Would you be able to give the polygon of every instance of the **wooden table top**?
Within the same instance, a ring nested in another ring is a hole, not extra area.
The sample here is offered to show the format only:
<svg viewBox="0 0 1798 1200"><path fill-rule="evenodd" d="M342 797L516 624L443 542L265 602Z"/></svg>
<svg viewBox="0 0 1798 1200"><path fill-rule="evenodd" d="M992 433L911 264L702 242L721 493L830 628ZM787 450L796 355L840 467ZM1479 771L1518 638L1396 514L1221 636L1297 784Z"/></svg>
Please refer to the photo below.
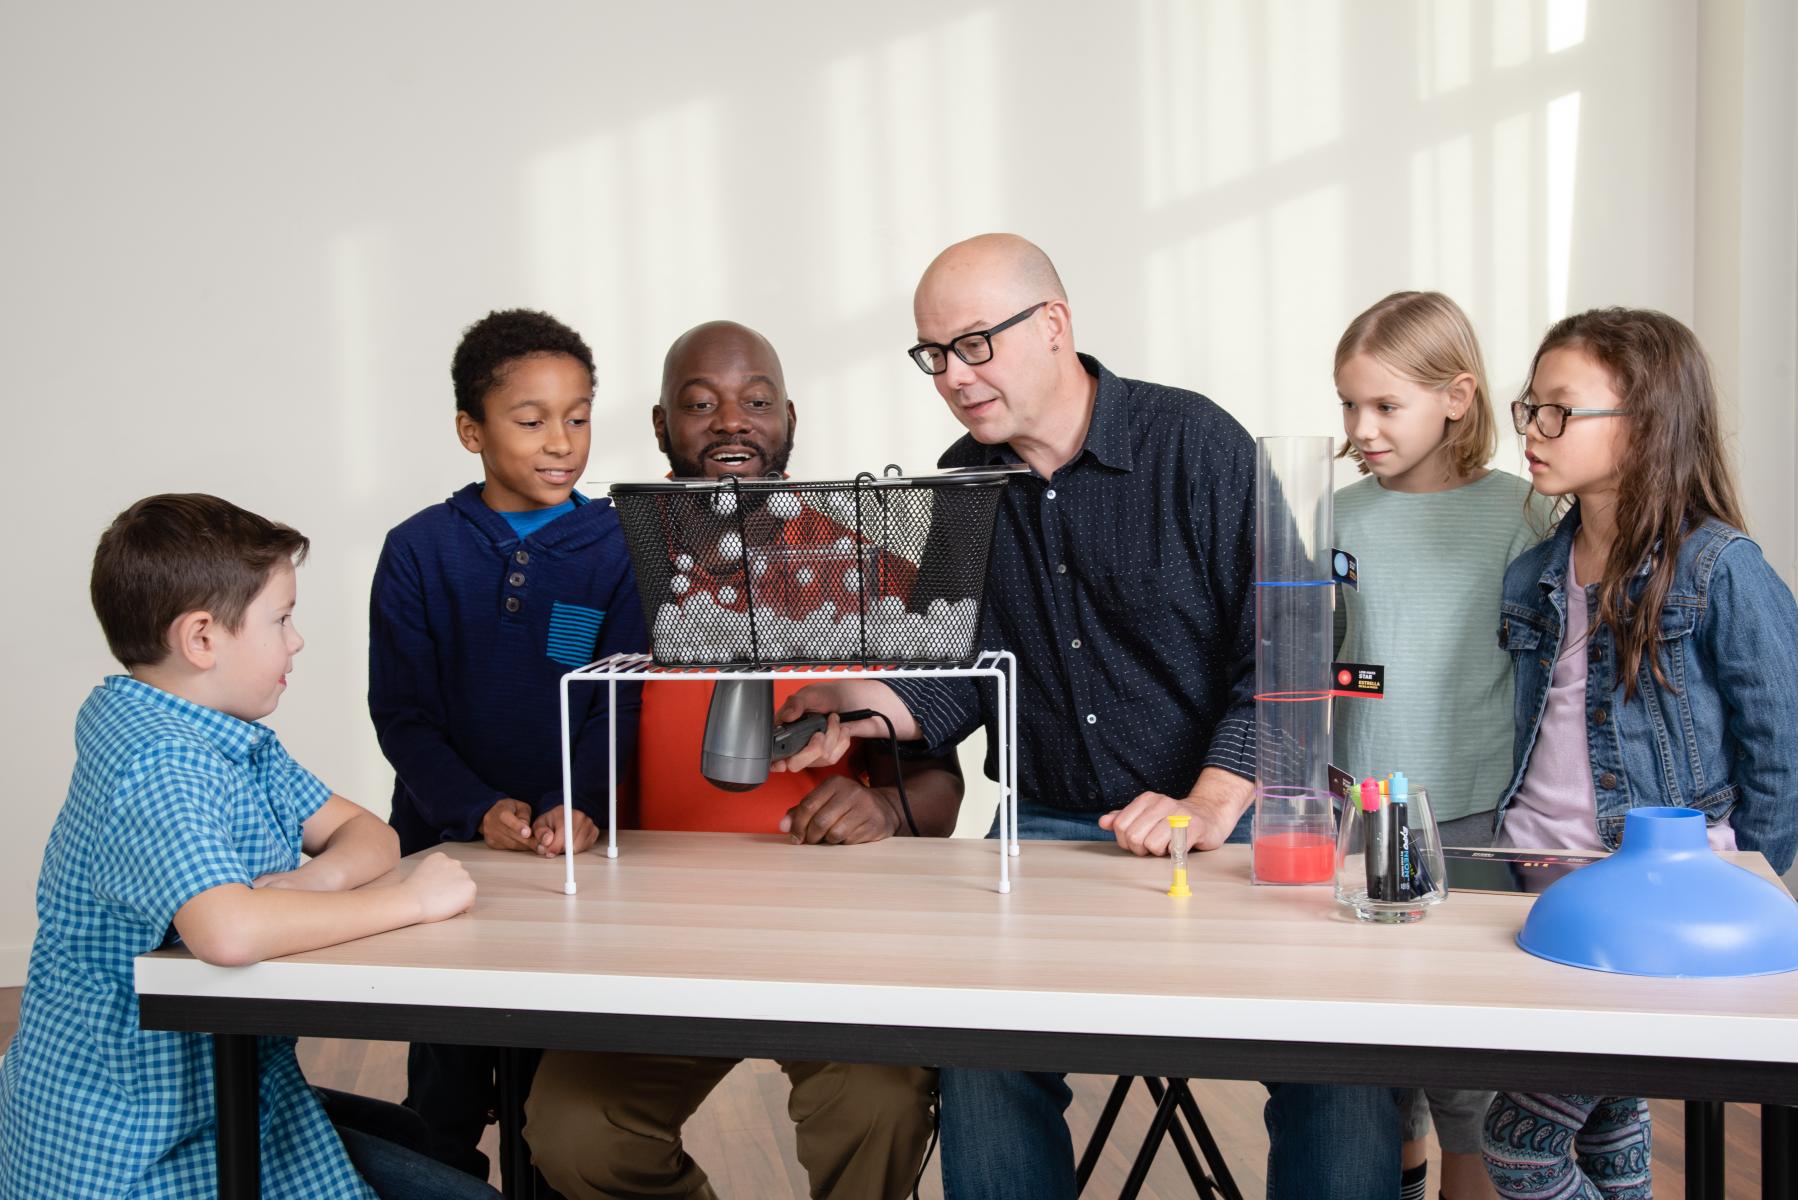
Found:
<svg viewBox="0 0 1798 1200"><path fill-rule="evenodd" d="M993 841L900 838L860 847L794 846L779 837L642 831L621 833L618 860L592 852L576 859L577 896L562 895L563 862L462 844L443 848L467 864L481 891L471 914L241 969L207 967L177 948L138 960L140 993L933 1027L1164 1035L1718 1058L1798 1064L1798 973L1732 980L1653 980L1559 966L1523 953L1513 942L1530 905L1527 897L1456 893L1415 926L1359 924L1323 887L1252 887L1246 846L1193 855L1191 899L1168 898L1169 861L1128 855L1109 843L1024 842L1009 895L993 890ZM1737 862L1773 879L1759 855L1736 855Z"/></svg>

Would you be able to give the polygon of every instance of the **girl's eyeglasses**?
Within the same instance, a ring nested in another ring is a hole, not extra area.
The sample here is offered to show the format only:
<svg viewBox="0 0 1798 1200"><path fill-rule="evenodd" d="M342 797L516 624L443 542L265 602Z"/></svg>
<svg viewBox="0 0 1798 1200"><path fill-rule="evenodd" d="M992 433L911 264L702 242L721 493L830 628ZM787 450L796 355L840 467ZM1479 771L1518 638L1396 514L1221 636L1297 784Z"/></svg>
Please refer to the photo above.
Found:
<svg viewBox="0 0 1798 1200"><path fill-rule="evenodd" d="M1511 412L1515 429L1518 434L1526 434L1532 422L1544 438L1553 439L1562 436L1568 418L1579 416L1624 416L1624 410L1615 408L1570 407L1557 404L1535 404L1520 400L1512 403Z"/></svg>

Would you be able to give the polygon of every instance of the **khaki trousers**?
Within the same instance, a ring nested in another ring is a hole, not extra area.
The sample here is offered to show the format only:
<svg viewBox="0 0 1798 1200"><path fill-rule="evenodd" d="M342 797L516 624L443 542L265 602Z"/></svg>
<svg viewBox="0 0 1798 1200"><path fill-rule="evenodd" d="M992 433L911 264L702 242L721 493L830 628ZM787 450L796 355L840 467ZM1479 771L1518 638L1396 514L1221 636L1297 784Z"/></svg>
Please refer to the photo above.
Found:
<svg viewBox="0 0 1798 1200"><path fill-rule="evenodd" d="M682 1125L740 1059L553 1051L544 1053L526 1107L525 1136L537 1166L550 1185L569 1200L717 1199L702 1168L683 1150ZM909 1194L931 1132L930 1104L936 1072L923 1068L841 1063L780 1062L792 1085L788 1111L796 1126L797 1154L816 1200L896 1200Z"/></svg>

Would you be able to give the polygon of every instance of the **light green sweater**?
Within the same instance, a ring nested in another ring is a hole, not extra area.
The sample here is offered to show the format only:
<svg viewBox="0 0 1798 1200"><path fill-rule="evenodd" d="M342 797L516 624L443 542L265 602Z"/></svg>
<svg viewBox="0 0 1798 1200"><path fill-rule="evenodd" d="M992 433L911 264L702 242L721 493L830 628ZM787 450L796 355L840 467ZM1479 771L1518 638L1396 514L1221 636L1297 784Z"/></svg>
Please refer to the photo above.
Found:
<svg viewBox="0 0 1798 1200"><path fill-rule="evenodd" d="M1548 503L1514 474L1494 470L1476 482L1445 492L1416 494L1388 491L1370 476L1335 494L1335 545L1359 559L1359 591L1342 586L1336 616L1340 660L1384 665L1386 693L1383 699L1337 699L1334 709L1334 762L1358 779L1403 770L1414 789L1426 788L1438 823L1493 810L1511 776L1513 739L1513 674L1508 654L1496 644L1502 583L1507 565L1548 531Z"/></svg>

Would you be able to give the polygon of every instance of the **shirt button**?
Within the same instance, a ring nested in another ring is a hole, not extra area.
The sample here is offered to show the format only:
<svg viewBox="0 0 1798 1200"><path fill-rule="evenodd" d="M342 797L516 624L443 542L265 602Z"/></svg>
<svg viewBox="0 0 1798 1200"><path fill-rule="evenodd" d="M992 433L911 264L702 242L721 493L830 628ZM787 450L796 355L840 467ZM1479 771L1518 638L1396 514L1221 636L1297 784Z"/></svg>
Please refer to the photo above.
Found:
<svg viewBox="0 0 1798 1200"><path fill-rule="evenodd" d="M1610 772L1604 772L1600 777L1600 786L1607 790L1615 788L1617 781L1615 774Z"/></svg>
<svg viewBox="0 0 1798 1200"><path fill-rule="evenodd" d="M1593 720L1595 724L1602 726L1608 721L1608 711L1602 708L1593 711Z"/></svg>
<svg viewBox="0 0 1798 1200"><path fill-rule="evenodd" d="M1073 638L1070 643L1071 648L1077 650L1081 648L1083 642L1078 638Z"/></svg>
<svg viewBox="0 0 1798 1200"><path fill-rule="evenodd" d="M1065 563L1057 564L1056 571L1058 575L1065 575L1067 572L1067 567Z"/></svg>
<svg viewBox="0 0 1798 1200"><path fill-rule="evenodd" d="M505 599L504 606L506 610L511 613L515 613L519 611L522 605L521 600L515 596L510 596Z"/></svg>
<svg viewBox="0 0 1798 1200"><path fill-rule="evenodd" d="M1097 719L1096 714L1086 714L1086 721L1089 725L1096 724Z"/></svg>
<svg viewBox="0 0 1798 1200"><path fill-rule="evenodd" d="M525 577L523 573L515 571L508 576L508 583L513 587L522 586L525 582Z"/></svg>
<svg viewBox="0 0 1798 1200"><path fill-rule="evenodd" d="M528 564L530 560L530 556L528 552L522 548L515 552L514 559L516 563L522 566Z"/></svg>
<svg viewBox="0 0 1798 1200"><path fill-rule="evenodd" d="M1052 488L1047 490L1045 494L1047 499L1052 500L1056 498L1057 494L1055 489Z"/></svg>

